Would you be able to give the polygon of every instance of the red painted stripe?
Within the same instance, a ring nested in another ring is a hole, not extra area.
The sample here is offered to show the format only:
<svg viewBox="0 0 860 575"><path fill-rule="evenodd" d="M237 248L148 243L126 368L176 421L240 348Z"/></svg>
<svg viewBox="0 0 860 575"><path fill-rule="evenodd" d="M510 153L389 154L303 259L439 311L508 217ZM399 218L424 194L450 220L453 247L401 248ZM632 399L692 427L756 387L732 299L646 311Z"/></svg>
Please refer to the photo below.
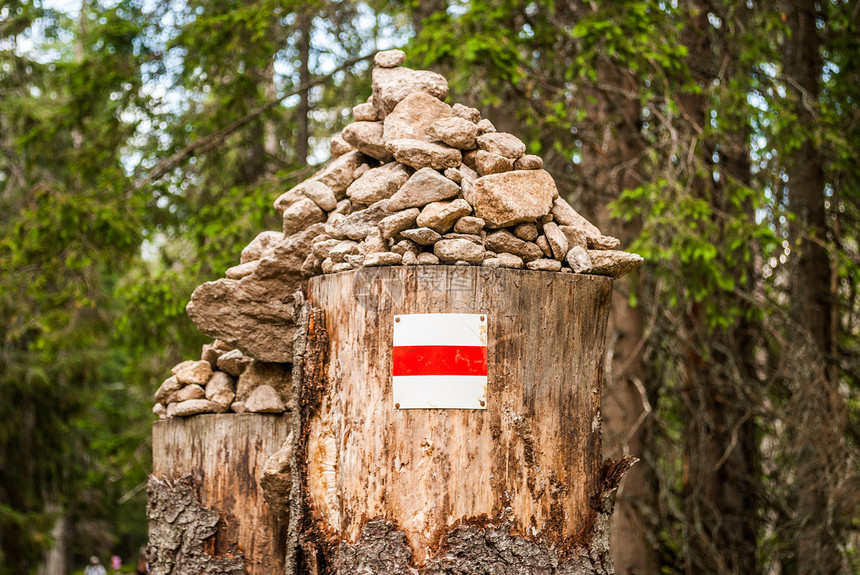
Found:
<svg viewBox="0 0 860 575"><path fill-rule="evenodd" d="M393 376L441 375L462 375L487 376L487 346L393 346Z"/></svg>

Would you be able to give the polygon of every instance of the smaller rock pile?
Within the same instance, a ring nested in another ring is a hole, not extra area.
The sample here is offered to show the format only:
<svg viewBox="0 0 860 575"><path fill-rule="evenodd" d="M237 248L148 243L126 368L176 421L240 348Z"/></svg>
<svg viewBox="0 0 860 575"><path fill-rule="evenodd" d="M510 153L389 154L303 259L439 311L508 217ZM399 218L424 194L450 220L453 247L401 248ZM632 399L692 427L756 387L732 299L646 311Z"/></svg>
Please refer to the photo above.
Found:
<svg viewBox="0 0 860 575"><path fill-rule="evenodd" d="M172 368L172 375L164 381L155 393L156 403L152 411L161 418L180 417L208 413L244 412L265 413L281 413L290 409L292 394L290 366L254 360L221 341L216 340L212 343L204 345L200 361L183 361Z"/></svg>

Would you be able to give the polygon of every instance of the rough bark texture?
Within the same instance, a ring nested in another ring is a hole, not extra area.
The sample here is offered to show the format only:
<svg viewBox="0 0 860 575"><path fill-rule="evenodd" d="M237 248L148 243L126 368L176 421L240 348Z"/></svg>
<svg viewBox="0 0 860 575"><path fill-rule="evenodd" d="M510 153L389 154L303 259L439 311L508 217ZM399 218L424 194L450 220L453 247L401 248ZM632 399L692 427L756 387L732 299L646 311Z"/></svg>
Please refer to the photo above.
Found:
<svg viewBox="0 0 860 575"><path fill-rule="evenodd" d="M150 477L147 484L149 532L148 555L152 575L184 574L199 573L241 575L245 574L244 557L236 544L221 550L213 550L210 540L219 532L229 532L234 527L235 517L224 521L218 514L202 506L197 496L199 481L189 475L171 481Z"/></svg>
<svg viewBox="0 0 860 575"><path fill-rule="evenodd" d="M412 561L412 552L405 534L394 527L390 522L380 519L367 522L362 529L360 538L355 544L341 543L332 558L333 571L337 573L397 575L401 574L442 575L500 574L511 575L588 575L613 573L609 553L609 523L618 482L635 461L631 456L614 463L607 462L603 467L604 479L601 495L597 499L595 509L597 515L589 548L577 548L562 556L557 548L512 533L510 524L458 525L447 531L435 554L427 560L425 566L416 569Z"/></svg>
<svg viewBox="0 0 860 575"><path fill-rule="evenodd" d="M832 290L833 272L827 246L828 216L825 207L825 183L822 154L817 143L815 106L819 99L822 69L821 44L816 20L820 17L818 3L812 0L784 3L788 27L791 33L785 44L785 67L792 80L799 145L787 159L789 180L789 207L796 217L792 230L792 246L798 258L791 276L791 316L800 332L795 353L799 365L794 378L791 425L797 450L796 521L798 535L796 547L798 573L814 574L837 573L842 567L840 530L834 521L834 479L843 463L840 456L833 453L844 437L845 420L835 370L838 354L834 333L835 295Z"/></svg>
<svg viewBox="0 0 860 575"><path fill-rule="evenodd" d="M602 567L579 572L583 550L609 549L594 536L608 515L603 506L609 490L602 482L599 412L605 330L612 281L606 278L527 271L454 266L367 269L311 279L308 301L324 311L330 343L327 391L302 398L307 448L307 497L316 539L304 537L303 554L309 572L394 573L406 564L429 573L491 573L504 563L508 572L585 573L610 571L605 550L587 561ZM489 379L486 410L396 410L392 405L390 378L393 317L402 313L485 313L488 320ZM385 518L398 528L383 528L374 518ZM535 571L544 562L547 570Z"/></svg>
<svg viewBox="0 0 860 575"><path fill-rule="evenodd" d="M158 552L151 561L155 573L227 573L268 574L283 571L285 529L265 501L260 484L265 461L281 447L289 432L291 416L235 413L169 419L155 422L153 429L153 474L150 481L150 543ZM223 570L194 570L201 562L210 561L200 553L216 558L240 555L244 558L240 571L228 571L234 563L216 568ZM188 542L199 539L200 545Z"/></svg>

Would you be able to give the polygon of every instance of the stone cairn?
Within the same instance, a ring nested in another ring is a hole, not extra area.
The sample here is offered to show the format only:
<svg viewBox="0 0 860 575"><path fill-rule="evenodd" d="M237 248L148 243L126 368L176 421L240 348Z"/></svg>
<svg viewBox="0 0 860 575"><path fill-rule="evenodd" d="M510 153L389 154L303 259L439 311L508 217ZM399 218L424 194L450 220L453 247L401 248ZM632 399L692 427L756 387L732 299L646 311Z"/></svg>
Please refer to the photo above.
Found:
<svg viewBox="0 0 860 575"><path fill-rule="evenodd" d="M410 265L471 265L619 277L641 266L642 257L616 249L620 240L603 234L562 199L540 156L526 154L526 145L512 134L500 132L474 108L444 102L448 92L447 80L438 73L401 67L406 55L398 49L376 54L371 98L353 108L354 121L330 141L333 160L320 171L277 198L273 207L283 216L283 231L263 231L241 253L240 264L227 270L225 278L197 287L186 310L200 331L217 339L203 348L202 360L181 362L157 391L154 412L163 417L226 412L281 412L291 408L290 364L294 331L292 294L312 276L375 266Z"/></svg>

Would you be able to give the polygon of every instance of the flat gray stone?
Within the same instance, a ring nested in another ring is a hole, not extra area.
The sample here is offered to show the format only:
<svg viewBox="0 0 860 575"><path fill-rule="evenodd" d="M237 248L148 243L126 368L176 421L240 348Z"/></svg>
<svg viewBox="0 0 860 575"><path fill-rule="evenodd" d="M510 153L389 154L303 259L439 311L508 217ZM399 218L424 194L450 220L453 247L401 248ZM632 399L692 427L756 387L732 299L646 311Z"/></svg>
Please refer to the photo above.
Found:
<svg viewBox="0 0 860 575"><path fill-rule="evenodd" d="M643 258L637 254L622 251L612 250L588 250L588 255L591 260L591 267L588 273L613 277L618 278L638 269L644 262Z"/></svg>
<svg viewBox="0 0 860 575"><path fill-rule="evenodd" d="M292 340L295 328L292 318L292 300L284 294L293 294L306 280L301 271L304 262L311 250L311 240L323 232L326 225L319 223L287 238L277 246L272 254L262 259L255 272L239 280L223 279L202 284L196 288L186 309L190 319L201 332L235 347L254 358L280 362L292 362Z"/></svg>
<svg viewBox="0 0 860 575"><path fill-rule="evenodd" d="M430 203L447 199L454 197L460 193L460 189L458 185L432 168L426 167L416 171L390 199L386 209L390 211L398 211L412 207L422 207Z"/></svg>
<svg viewBox="0 0 860 575"><path fill-rule="evenodd" d="M482 263L484 256L484 249L480 246L467 240L461 239L443 239L434 244L434 253L442 262L456 262L463 261L471 263Z"/></svg>
<svg viewBox="0 0 860 575"><path fill-rule="evenodd" d="M558 272L562 266L562 262L558 260L542 258L527 263L526 267L531 270Z"/></svg>
<svg viewBox="0 0 860 575"><path fill-rule="evenodd" d="M435 143L412 139L391 140L385 144L397 161L417 169L428 167L437 170L443 170L450 167L456 167L461 163L462 157L460 150Z"/></svg>
<svg viewBox="0 0 860 575"><path fill-rule="evenodd" d="M396 162L390 162L377 168L369 169L349 186L346 192L351 200L360 204L369 205L383 199L389 198L397 192L407 181L410 177L406 167Z"/></svg>
<svg viewBox="0 0 860 575"><path fill-rule="evenodd" d="M371 254L365 257L364 264L366 267L400 265L402 261L403 255L391 252L380 252Z"/></svg>
<svg viewBox="0 0 860 575"><path fill-rule="evenodd" d="M442 236L434 230L427 227L419 227L421 228L408 229L401 232L401 236L414 242L419 245L429 246L434 244L440 240Z"/></svg>

